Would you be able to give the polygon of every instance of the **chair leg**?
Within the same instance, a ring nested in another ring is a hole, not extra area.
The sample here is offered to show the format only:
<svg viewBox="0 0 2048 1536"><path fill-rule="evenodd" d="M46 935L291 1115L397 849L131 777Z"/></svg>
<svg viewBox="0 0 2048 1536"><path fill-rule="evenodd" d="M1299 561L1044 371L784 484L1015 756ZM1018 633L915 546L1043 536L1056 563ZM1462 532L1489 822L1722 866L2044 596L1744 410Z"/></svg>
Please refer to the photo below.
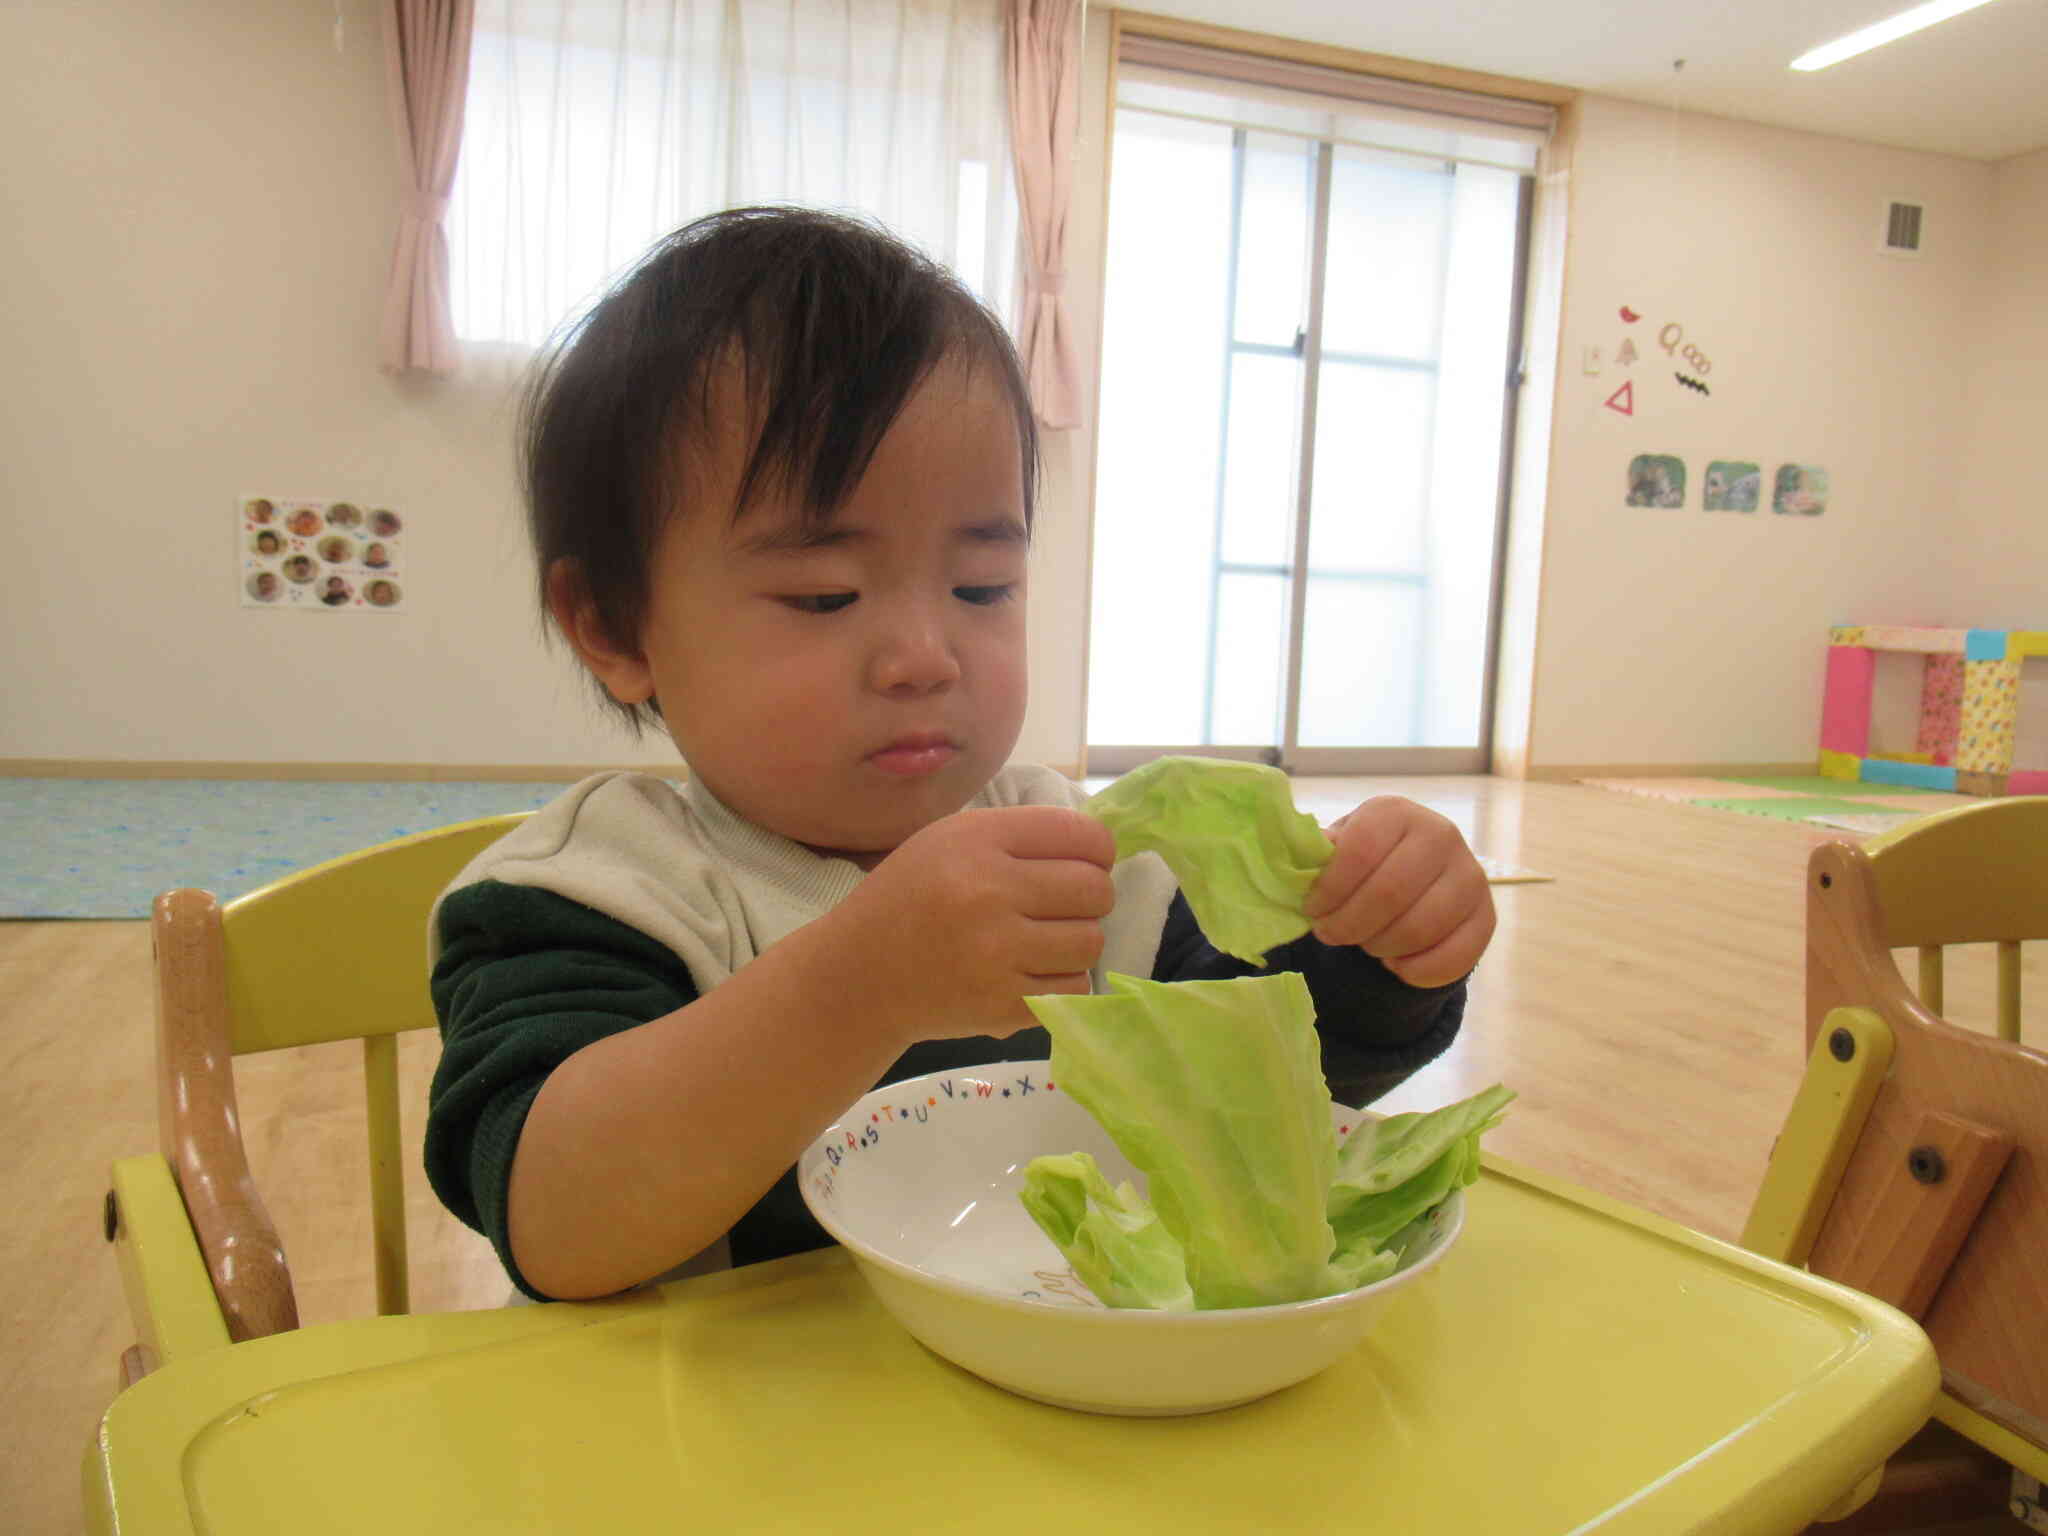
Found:
<svg viewBox="0 0 2048 1536"><path fill-rule="evenodd" d="M1809 1536L1895 1536L1982 1522L1995 1531L2001 1518L2009 1525L2010 1469L2002 1460L1937 1421L1931 1421L1890 1458L1876 1494L1856 1512L1839 1521L1808 1526Z"/></svg>

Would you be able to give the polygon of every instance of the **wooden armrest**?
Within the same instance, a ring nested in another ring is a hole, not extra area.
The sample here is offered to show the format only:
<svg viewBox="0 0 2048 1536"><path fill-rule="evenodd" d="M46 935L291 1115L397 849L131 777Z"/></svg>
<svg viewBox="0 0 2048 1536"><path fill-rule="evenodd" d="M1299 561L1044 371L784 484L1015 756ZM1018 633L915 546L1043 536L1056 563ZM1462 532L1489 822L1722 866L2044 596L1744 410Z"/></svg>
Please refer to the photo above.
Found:
<svg viewBox="0 0 2048 1536"><path fill-rule="evenodd" d="M118 1160L112 1168L110 1239L115 1246L125 1293L136 1332L142 1371L187 1354L228 1345L229 1329L169 1165L159 1154L149 1154Z"/></svg>
<svg viewBox="0 0 2048 1536"><path fill-rule="evenodd" d="M225 953L219 904L209 892L187 889L160 894L152 910L158 989L158 1118L163 1158L175 1178L231 1339L239 1341L297 1328L298 1320L288 1267L276 1230L251 1176L240 1132L233 1076Z"/></svg>

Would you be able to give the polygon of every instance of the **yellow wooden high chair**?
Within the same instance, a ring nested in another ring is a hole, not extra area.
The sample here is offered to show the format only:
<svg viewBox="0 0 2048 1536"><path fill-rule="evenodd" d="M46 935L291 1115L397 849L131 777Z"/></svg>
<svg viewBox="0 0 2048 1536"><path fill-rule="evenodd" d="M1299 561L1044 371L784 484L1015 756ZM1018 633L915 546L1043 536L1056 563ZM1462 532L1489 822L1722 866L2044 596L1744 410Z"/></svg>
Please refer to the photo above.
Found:
<svg viewBox="0 0 2048 1536"><path fill-rule="evenodd" d="M2013 1467L2010 1513L2048 1532L2040 1481L2048 1478L2048 1054L2021 1042L2021 943L2048 938L2048 797L1998 799L1929 816L1861 847L1841 841L1822 844L1810 855L1807 892L1807 1066L1745 1231L1744 1245L1884 1299L1918 1320L1934 1342L1944 1381L1933 1417ZM1944 1019L1944 945L1994 943L1997 956L1997 1033L1964 1029ZM1919 994L1907 985L1893 959L1895 949L1918 950Z"/></svg>
<svg viewBox="0 0 2048 1536"><path fill-rule="evenodd" d="M1465 1229L1443 1263L1397 1297L1362 1346L1308 1382L1242 1408L1179 1420L1112 1418L1046 1407L985 1385L922 1348L885 1313L842 1249L822 1250L587 1303L370 1317L299 1328L283 1257L241 1152L230 1057L286 1044L362 1037L369 1072L380 1313L406 1310L392 1036L433 1022L424 981L424 918L435 892L516 816L406 839L324 866L218 908L204 893L173 893L157 907L163 1152L116 1163L111 1220L140 1342L82 1460L84 1522L91 1533L532 1532L655 1530L684 1519L710 1530L809 1529L884 1519L993 1536L1071 1529L1171 1528L1183 1536L1342 1526L1526 1536L1788 1536L1838 1509L1926 1419L1938 1385L1934 1351L1915 1323L1882 1301L1489 1154L1467 1195Z"/></svg>
<svg viewBox="0 0 2048 1536"><path fill-rule="evenodd" d="M395 1036L436 1023L425 984L426 918L435 897L472 857L525 818L516 812L408 836L286 877L222 906L210 892L187 888L159 895L152 916L158 1007L156 1042L160 1152L116 1161L107 1206L107 1236L116 1246L138 1342L121 1357L123 1385L185 1355L297 1328L298 1316L287 1260L250 1171L239 1129L232 1057L281 1048L360 1038L363 1044L378 1313L404 1313L408 1305Z"/></svg>

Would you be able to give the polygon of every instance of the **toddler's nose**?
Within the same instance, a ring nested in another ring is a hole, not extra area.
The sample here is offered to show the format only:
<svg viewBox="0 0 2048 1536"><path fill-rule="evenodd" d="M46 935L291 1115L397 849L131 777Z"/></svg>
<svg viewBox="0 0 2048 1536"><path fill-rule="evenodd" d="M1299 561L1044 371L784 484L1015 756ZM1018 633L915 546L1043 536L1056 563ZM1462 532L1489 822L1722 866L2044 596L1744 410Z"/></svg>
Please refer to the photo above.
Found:
<svg viewBox="0 0 2048 1536"><path fill-rule="evenodd" d="M948 686L962 675L958 655L943 623L933 616L919 615L908 617L883 636L873 662L874 685L882 691L893 693L925 693Z"/></svg>

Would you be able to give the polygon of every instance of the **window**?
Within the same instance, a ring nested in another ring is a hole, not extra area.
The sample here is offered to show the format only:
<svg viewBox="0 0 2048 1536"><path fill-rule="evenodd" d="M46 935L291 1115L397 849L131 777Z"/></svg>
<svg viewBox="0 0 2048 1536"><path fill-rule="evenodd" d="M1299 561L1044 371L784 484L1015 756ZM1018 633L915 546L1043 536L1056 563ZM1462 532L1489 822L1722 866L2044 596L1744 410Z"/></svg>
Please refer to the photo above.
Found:
<svg viewBox="0 0 2048 1536"><path fill-rule="evenodd" d="M1482 768L1497 553L1529 181L1549 110L1501 102L1497 122L1474 118L1472 98L1252 60L1127 35L1122 39L1112 161L1088 716L1090 764L1112 771L1160 750L1196 748L1333 771ZM1392 103L1357 97L1384 85Z"/></svg>
<svg viewBox="0 0 2048 1536"><path fill-rule="evenodd" d="M454 325L463 339L538 344L665 234L700 215L739 204L788 202L868 213L949 265L999 313L1009 308L1016 236L998 0L478 0L464 136L448 221Z"/></svg>

